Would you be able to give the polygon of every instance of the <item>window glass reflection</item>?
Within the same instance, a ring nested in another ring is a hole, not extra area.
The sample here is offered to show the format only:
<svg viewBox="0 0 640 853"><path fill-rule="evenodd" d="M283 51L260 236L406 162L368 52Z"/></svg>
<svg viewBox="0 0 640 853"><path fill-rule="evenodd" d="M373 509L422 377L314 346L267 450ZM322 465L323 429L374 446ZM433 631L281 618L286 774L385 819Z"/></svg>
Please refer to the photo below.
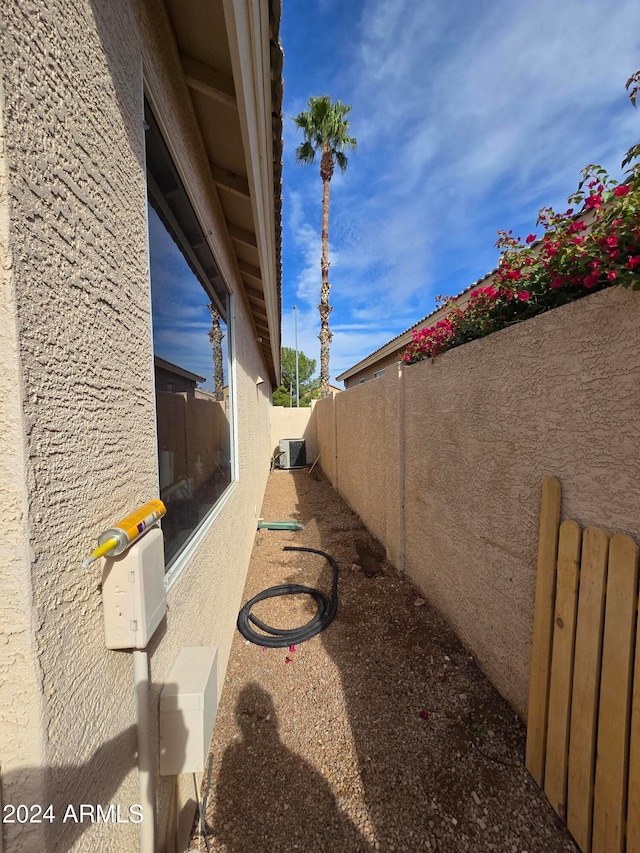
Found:
<svg viewBox="0 0 640 853"><path fill-rule="evenodd" d="M172 561L229 485L232 480L229 371L228 296L207 243L154 122L148 131L147 148L149 169L149 244L160 496L168 509L162 524L167 565Z"/></svg>

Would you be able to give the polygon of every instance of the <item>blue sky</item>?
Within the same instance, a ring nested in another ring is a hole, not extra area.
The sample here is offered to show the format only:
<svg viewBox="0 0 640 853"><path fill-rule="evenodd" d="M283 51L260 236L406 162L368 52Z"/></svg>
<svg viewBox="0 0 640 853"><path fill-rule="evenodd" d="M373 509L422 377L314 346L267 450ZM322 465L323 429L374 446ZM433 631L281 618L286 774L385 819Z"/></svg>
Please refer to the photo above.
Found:
<svg viewBox="0 0 640 853"><path fill-rule="evenodd" d="M308 97L325 94L351 105L351 132L359 142L344 176L337 171L331 183L330 240L332 325L331 378L335 377L434 309L436 294L456 294L497 265L496 230L512 228L523 237L534 231L538 209L550 205L564 210L586 164L597 161L616 177L625 151L640 138L640 112L631 107L623 85L640 66L640 4L635 0L481 0L444 3L426 0L284 0L281 33L285 55L283 214L283 345L294 347L294 303L298 309L298 348L319 362L320 229L322 189L318 166L296 167L294 153L302 137L290 118L307 107Z"/></svg>
<svg viewBox="0 0 640 853"><path fill-rule="evenodd" d="M148 205L154 354L182 368L205 378L199 386L208 390L214 390L212 348L208 335L212 322L208 305L211 300L192 271L153 207ZM225 334L222 344L225 353L227 344L226 325L221 320L221 328ZM225 357L223 364L226 379L227 362Z"/></svg>

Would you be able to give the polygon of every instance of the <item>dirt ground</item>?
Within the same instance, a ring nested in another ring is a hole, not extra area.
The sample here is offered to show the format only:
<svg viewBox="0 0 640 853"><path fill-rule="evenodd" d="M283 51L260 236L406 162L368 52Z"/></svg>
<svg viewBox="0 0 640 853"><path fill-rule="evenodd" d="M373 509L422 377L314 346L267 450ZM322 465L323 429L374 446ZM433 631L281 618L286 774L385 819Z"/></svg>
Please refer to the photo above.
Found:
<svg viewBox="0 0 640 853"><path fill-rule="evenodd" d="M338 616L319 636L292 649L267 649L247 641L236 631L212 742L213 769L206 813L208 849L217 853L257 853L383 851L504 851L526 853L577 850L568 833L523 767L525 731L519 718L495 690L444 621L406 579L400 578L358 518L316 471L273 471L261 513L266 520L297 519L305 526L301 532L258 530L242 603L267 587L282 583L299 583L331 591L331 568L321 556L283 551L285 544L322 549L336 560L340 568ZM317 609L309 596L287 596L258 603L254 612L270 625L288 628L306 623ZM189 849L206 851L204 840L196 828Z"/></svg>

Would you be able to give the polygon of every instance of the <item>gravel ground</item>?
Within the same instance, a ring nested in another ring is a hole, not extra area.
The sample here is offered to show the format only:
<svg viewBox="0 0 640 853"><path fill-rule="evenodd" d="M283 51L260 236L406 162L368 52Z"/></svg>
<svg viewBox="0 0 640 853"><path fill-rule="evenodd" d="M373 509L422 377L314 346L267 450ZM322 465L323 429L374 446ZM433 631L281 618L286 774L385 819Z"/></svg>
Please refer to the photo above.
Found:
<svg viewBox="0 0 640 853"><path fill-rule="evenodd" d="M578 850L565 829L523 767L525 731L521 721L488 681L447 624L384 559L384 551L323 477L305 470L272 472L261 514L267 520L299 519L304 525L303 532L258 531L243 600L279 583L301 583L330 591L331 571L327 561L316 555L281 551L286 544L317 548L331 554L340 567L339 609L335 620L323 633L293 649L266 649L248 642L236 631L212 741L213 771L206 818L209 849L218 853L257 853L383 851L506 851L524 853ZM253 611L270 624L288 628L303 624L315 613L315 602L305 595L263 601ZM205 851L204 841L195 830L189 849Z"/></svg>

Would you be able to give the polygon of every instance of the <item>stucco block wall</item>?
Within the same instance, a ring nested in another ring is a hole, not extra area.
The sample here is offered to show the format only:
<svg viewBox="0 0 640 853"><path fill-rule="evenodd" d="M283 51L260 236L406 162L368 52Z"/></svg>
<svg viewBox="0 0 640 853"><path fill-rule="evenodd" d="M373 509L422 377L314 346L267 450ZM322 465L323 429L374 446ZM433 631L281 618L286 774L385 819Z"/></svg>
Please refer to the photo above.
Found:
<svg viewBox="0 0 640 853"><path fill-rule="evenodd" d="M313 420L315 427L318 450L320 454L319 466L332 484L333 488L338 489L337 468L337 458L335 401L336 397L327 397L317 402L313 409Z"/></svg>
<svg viewBox="0 0 640 853"><path fill-rule="evenodd" d="M359 515L370 530L386 547L387 556L395 566L402 568L402 470L398 460L402 454L403 434L401 413L403 405L403 385L398 380L398 368L395 364L384 377L356 386L347 394L341 394L318 401L313 409L322 470L332 484Z"/></svg>
<svg viewBox="0 0 640 853"><path fill-rule="evenodd" d="M147 243L143 111L143 73L212 242L221 271L236 294L234 305L239 479L201 545L168 594L168 615L150 647L153 710L166 675L184 645L218 645L221 689L269 466L269 386L255 383L265 372L215 195L162 4L119 0L34 3L10 0L2 4L3 104L4 138L0 137L0 236L3 322L0 334L0 413L7 428L0 439L0 496L3 500L1 543L11 550L2 572L2 666L0 741L3 802L54 803L58 814L70 803L138 803L135 719L131 656L104 649L99 562L86 572L80 566L103 528L158 493ZM56 824L4 827L5 851L68 850L127 853L138 849L138 827ZM158 779L157 848L165 842L175 781ZM178 780L181 802L194 795L191 778ZM154 715L154 756L158 760L157 719Z"/></svg>
<svg viewBox="0 0 640 853"><path fill-rule="evenodd" d="M397 541L396 516L392 508L398 506L399 471L398 462L399 421L398 416L399 388L396 368L375 380L358 386L347 394L339 394L335 401L336 405L339 489L348 499L349 504L357 510L365 524L375 536L389 548L393 549Z"/></svg>
<svg viewBox="0 0 640 853"><path fill-rule="evenodd" d="M270 423L272 452L278 449L280 439L305 439L306 460L308 464L313 464L318 454L318 448L315 424L315 420L312 416L312 407L290 407L272 406Z"/></svg>
<svg viewBox="0 0 640 853"><path fill-rule="evenodd" d="M405 404L389 405L397 396L390 376L342 393L336 403L338 489L392 554L395 549L409 576L435 606L446 615L494 683L524 717L527 709L540 489L544 476L558 476L563 488L562 514L587 526L594 525L640 538L640 408L640 300L637 293L612 288L449 352L434 360L407 367L395 381ZM381 448L393 446L389 421L405 424L393 459L400 476L400 501L404 495L404 511L396 528L400 539L394 545L393 524L398 518L398 493L390 489L385 518L380 497L384 483L379 469Z"/></svg>

